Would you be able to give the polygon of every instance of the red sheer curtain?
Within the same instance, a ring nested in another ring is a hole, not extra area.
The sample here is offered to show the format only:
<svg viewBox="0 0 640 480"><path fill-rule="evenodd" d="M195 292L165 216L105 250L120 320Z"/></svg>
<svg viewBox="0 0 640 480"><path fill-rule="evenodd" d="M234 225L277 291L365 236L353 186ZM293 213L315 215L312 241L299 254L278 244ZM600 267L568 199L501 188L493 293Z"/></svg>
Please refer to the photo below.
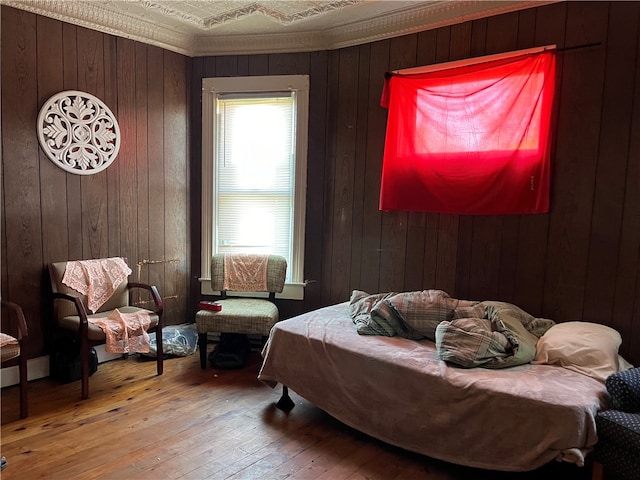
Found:
<svg viewBox="0 0 640 480"><path fill-rule="evenodd" d="M549 207L550 157L550 124L555 82L555 51L545 51L427 73L403 74L387 74L381 105L388 108L388 116L381 183L380 210L404 210L462 214L511 214L548 212Z"/></svg>

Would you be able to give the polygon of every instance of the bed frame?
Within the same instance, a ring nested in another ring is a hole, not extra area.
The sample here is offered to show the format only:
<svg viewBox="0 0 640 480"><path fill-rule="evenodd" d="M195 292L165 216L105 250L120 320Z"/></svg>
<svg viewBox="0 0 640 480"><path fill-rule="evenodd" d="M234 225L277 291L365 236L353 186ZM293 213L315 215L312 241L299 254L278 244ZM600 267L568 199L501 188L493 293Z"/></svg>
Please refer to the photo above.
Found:
<svg viewBox="0 0 640 480"><path fill-rule="evenodd" d="M606 404L607 394L602 382L558 366L528 364L509 368L492 370L480 368L464 369L453 367L438 359L434 343L427 340L413 341L398 337L359 336L348 312L348 302L310 312L274 325L263 352L264 360L258 378L269 386L283 385L283 394L277 405L282 410L289 411L295 406L288 394L288 388L344 423L373 437L401 448L460 465L502 471L527 471L536 469L554 459L584 465L585 456L597 441L594 414Z"/></svg>

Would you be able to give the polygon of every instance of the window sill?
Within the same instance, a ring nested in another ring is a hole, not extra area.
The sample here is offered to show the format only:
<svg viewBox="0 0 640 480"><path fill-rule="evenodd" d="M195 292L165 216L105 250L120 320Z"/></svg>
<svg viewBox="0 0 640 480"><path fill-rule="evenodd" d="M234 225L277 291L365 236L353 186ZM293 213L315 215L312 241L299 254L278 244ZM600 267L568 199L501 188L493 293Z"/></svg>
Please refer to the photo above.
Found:
<svg viewBox="0 0 640 480"><path fill-rule="evenodd" d="M276 298L291 300L304 300L304 293L305 283L286 283L282 293L276 294ZM220 292L212 290L210 278L200 278L199 280L201 284L201 295L216 296L220 295ZM246 293L238 292L233 294L236 296L242 296L261 297L268 298L268 294L263 292L255 293Z"/></svg>

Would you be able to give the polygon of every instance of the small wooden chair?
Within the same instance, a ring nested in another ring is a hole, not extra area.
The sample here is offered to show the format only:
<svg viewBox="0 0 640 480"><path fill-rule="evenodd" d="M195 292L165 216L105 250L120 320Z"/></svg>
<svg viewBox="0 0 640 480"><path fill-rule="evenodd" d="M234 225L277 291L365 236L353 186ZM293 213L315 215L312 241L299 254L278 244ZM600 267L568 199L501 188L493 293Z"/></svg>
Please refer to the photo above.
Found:
<svg viewBox="0 0 640 480"><path fill-rule="evenodd" d="M2 307L8 309L17 323L16 328L7 328L5 333L5 326L12 322L2 322L3 326L3 332L10 336L9 343L0 348L1 367L17 365L19 370L20 406L20 418L26 418L28 415L28 374L27 370L28 344L28 329L22 309L19 305L2 299L1 302Z"/></svg>
<svg viewBox="0 0 640 480"><path fill-rule="evenodd" d="M287 265L285 257L269 254L267 264L267 275L266 290L225 290L225 276L229 274L225 270L225 254L217 254L212 257L211 274L211 282L212 290L220 292L220 303L222 307L221 311L199 310L196 315L201 368L206 370L207 356L207 332L218 333L258 334L267 337L272 327L279 319L278 309L274 302L276 293L281 293L284 287ZM231 297L227 294L238 292L254 294L261 292L269 292L269 298L248 298L244 296L237 296ZM246 254L249 259L260 255Z"/></svg>
<svg viewBox="0 0 640 480"><path fill-rule="evenodd" d="M89 347L106 343L106 335L101 328L87 321L92 318L108 317L116 307L121 313L133 313L141 311L149 313L151 322L148 331L156 332L157 344L157 374L162 376L163 370L162 332L163 322L162 316L163 306L161 298L155 286L127 281L122 282L108 300L93 314L89 314L90 310L87 305L87 296L79 293L62 282L68 261L52 263L48 266L53 306L55 328L74 333L80 341L80 353L82 377L82 399L88 398L89 392L88 386L89 378ZM131 294L134 289L142 289L148 291L153 302L153 310L144 309L131 305Z"/></svg>

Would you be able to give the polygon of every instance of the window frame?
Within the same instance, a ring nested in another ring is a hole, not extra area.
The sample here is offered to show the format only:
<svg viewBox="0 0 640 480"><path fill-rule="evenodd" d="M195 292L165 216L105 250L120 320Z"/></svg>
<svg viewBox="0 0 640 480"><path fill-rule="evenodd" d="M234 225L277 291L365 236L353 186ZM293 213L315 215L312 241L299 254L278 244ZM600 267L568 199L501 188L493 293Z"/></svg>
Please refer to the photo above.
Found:
<svg viewBox="0 0 640 480"><path fill-rule="evenodd" d="M217 130L217 117L214 113L216 106L216 97L221 94L264 93L292 90L296 92L295 175L293 200L292 253L292 264L287 266L291 274L291 280L286 283L283 292L277 295L278 298L302 300L304 296L304 267L307 157L308 133L309 75L274 75L268 76L225 77L208 77L202 79L202 167L201 266L201 294L206 295L216 295L220 293L211 289L211 260L213 252L214 228L214 203L216 198L215 163L216 159L215 134Z"/></svg>

